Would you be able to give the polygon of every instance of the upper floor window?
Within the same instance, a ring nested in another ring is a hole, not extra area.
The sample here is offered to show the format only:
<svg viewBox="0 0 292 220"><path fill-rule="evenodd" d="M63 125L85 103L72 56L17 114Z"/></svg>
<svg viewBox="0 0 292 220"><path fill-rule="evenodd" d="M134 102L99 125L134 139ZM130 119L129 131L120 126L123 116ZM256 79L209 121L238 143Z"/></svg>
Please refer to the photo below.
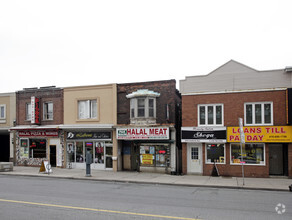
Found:
<svg viewBox="0 0 292 220"><path fill-rule="evenodd" d="M263 102L261 103L245 103L245 125L272 125L273 123L273 103L271 102Z"/></svg>
<svg viewBox="0 0 292 220"><path fill-rule="evenodd" d="M79 119L97 119L97 100L95 99L96 100L92 99L94 100L86 100L78 101L78 115Z"/></svg>
<svg viewBox="0 0 292 220"><path fill-rule="evenodd" d="M208 104L206 105L198 105L198 125L201 126L223 126L223 120L224 122L223 115L223 104Z"/></svg>
<svg viewBox="0 0 292 220"><path fill-rule="evenodd" d="M126 97L130 99L130 112L131 124L142 123L156 123L156 98L160 96L160 94L153 91L151 91L147 89L142 89L144 90L138 90L126 96Z"/></svg>
<svg viewBox="0 0 292 220"><path fill-rule="evenodd" d="M51 102L46 102L45 104L44 102L43 109L43 116L44 120L53 120L53 103Z"/></svg>
<svg viewBox="0 0 292 220"><path fill-rule="evenodd" d="M155 118L156 116L156 106L155 98L145 97L141 97L143 98L132 98L130 102L131 119L132 118Z"/></svg>
<svg viewBox="0 0 292 220"><path fill-rule="evenodd" d="M2 120L6 119L6 106L7 105L3 104L1 105L0 106L0 120Z"/></svg>
<svg viewBox="0 0 292 220"><path fill-rule="evenodd" d="M26 120L30 121L31 119L32 114L31 103L26 103Z"/></svg>

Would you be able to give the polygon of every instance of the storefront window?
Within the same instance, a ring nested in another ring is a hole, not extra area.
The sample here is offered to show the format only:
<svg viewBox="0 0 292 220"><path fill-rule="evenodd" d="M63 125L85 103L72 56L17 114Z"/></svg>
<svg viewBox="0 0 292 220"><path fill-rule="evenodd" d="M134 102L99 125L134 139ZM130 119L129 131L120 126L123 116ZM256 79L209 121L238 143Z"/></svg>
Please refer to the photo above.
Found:
<svg viewBox="0 0 292 220"><path fill-rule="evenodd" d="M96 142L95 145L95 157L94 161L95 163L104 164L104 142Z"/></svg>
<svg viewBox="0 0 292 220"><path fill-rule="evenodd" d="M220 163L225 163L225 145L223 144L207 144L206 147L206 155L207 163L215 163L213 162Z"/></svg>
<svg viewBox="0 0 292 220"><path fill-rule="evenodd" d="M265 164L265 163L264 150L265 152L264 144L243 144L242 149L242 156L241 153L241 148L240 144L231 144L231 164L240 164L241 160L241 155L243 158L243 162L245 162L245 164Z"/></svg>
<svg viewBox="0 0 292 220"><path fill-rule="evenodd" d="M167 151L166 146L156 146L156 166L166 166L166 161Z"/></svg>
<svg viewBox="0 0 292 220"><path fill-rule="evenodd" d="M23 158L28 158L29 156L29 143L28 141L30 140L26 139L20 139L20 147L21 145L20 152L20 157Z"/></svg>
<svg viewBox="0 0 292 220"><path fill-rule="evenodd" d="M76 161L77 163L81 163L85 162L83 156L83 142L76 142Z"/></svg>
<svg viewBox="0 0 292 220"><path fill-rule="evenodd" d="M67 145L68 161L69 163L74 162L75 162L75 152L74 143L68 143Z"/></svg>
<svg viewBox="0 0 292 220"><path fill-rule="evenodd" d="M165 167L166 165L166 163L169 157L168 148L168 146L160 145L156 145L158 146L140 146L140 164L143 166L154 166Z"/></svg>
<svg viewBox="0 0 292 220"><path fill-rule="evenodd" d="M46 158L46 140L44 139L30 139L29 142L29 157L32 158Z"/></svg>

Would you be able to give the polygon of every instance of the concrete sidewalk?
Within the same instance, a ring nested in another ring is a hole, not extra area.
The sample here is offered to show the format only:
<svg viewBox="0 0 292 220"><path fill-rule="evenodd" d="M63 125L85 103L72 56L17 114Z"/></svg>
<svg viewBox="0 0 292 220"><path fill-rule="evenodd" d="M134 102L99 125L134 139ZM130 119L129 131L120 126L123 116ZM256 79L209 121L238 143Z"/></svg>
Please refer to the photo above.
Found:
<svg viewBox="0 0 292 220"><path fill-rule="evenodd" d="M246 189L269 190L289 191L289 187L292 183L292 179L282 177L268 178L245 178L245 185L243 186L242 178L236 177L213 177L209 176L187 175L180 176L165 174L154 173L132 172L121 171L119 172L107 171L91 170L91 177L85 177L86 171L78 169L71 169L53 168L53 172L49 174L39 173L39 167L34 167L14 166L13 171L5 172L0 172L0 175L9 175L32 176L40 177L59 178L102 181L119 182L139 183L148 184L161 184L181 186L215 187L220 188Z"/></svg>

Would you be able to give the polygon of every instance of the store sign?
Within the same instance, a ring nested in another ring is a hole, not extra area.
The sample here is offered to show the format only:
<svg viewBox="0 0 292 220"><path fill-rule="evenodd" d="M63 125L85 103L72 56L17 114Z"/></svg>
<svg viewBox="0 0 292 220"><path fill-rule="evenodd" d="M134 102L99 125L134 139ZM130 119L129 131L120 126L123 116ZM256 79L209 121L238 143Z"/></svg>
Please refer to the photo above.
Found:
<svg viewBox="0 0 292 220"><path fill-rule="evenodd" d="M43 136L50 137L58 137L58 131L56 130L48 131L34 130L32 131L18 131L19 138L20 137L45 137Z"/></svg>
<svg viewBox="0 0 292 220"><path fill-rule="evenodd" d="M143 154L142 156L141 154L142 160L141 159L142 163L142 164L147 165L145 164L149 165L153 165L153 156L154 158L153 154Z"/></svg>
<svg viewBox="0 0 292 220"><path fill-rule="evenodd" d="M68 132L67 137L67 139L109 139L110 141L111 137L111 132Z"/></svg>
<svg viewBox="0 0 292 220"><path fill-rule="evenodd" d="M144 128L141 127L137 128L118 128L117 131L117 139L122 140L143 140L147 139L156 140L168 140L169 138L169 128L167 127L150 127Z"/></svg>
<svg viewBox="0 0 292 220"><path fill-rule="evenodd" d="M39 98L33 97L31 97L31 123L34 124L40 124L40 103Z"/></svg>
<svg viewBox="0 0 292 220"><path fill-rule="evenodd" d="M221 143L225 143L226 141L226 127L217 127L219 128L213 127L183 127L182 130L182 142L195 142L208 143L212 142Z"/></svg>
<svg viewBox="0 0 292 220"><path fill-rule="evenodd" d="M288 142L292 142L292 126L268 126L266 127L243 127L243 131L245 135L245 142L259 142L263 143L268 142L281 142L285 143ZM240 142L240 128L238 127L228 127L227 130L227 141L230 142Z"/></svg>

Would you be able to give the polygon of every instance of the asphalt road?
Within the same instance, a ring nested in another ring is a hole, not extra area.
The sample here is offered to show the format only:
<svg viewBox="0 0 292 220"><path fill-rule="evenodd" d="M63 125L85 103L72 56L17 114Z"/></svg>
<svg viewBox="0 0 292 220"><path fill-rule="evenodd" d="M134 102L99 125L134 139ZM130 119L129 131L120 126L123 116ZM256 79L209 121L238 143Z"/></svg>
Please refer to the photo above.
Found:
<svg viewBox="0 0 292 220"><path fill-rule="evenodd" d="M78 180L13 176L0 175L0 219L28 219L32 220L37 219L79 219L163 219L256 219L292 219L292 192L263 191L216 188L188 187L142 184L101 182L88 180ZM278 206L277 211L275 209L278 204L284 204Z"/></svg>

